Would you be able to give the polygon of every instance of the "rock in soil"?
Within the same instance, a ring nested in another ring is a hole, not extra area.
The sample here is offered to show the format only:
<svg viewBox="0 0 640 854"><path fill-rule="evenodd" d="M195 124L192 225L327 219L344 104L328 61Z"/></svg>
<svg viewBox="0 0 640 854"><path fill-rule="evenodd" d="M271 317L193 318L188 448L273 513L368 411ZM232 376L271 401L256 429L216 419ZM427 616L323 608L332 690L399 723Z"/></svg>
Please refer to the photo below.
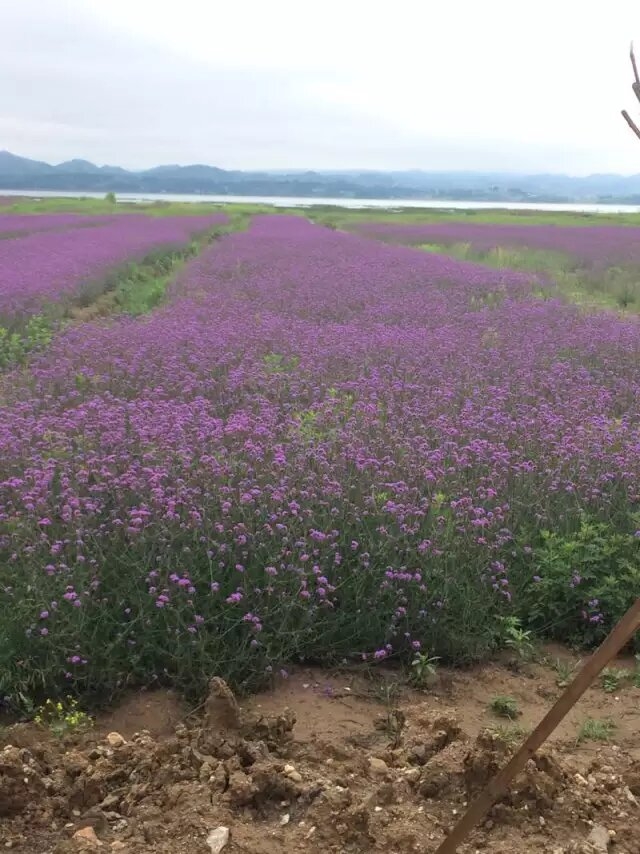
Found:
<svg viewBox="0 0 640 854"><path fill-rule="evenodd" d="M219 826L208 834L206 841L211 851L211 854L219 854L224 849L228 842L230 837L229 827Z"/></svg>
<svg viewBox="0 0 640 854"><path fill-rule="evenodd" d="M586 844L591 847L588 850L593 852L593 854L608 854L610 838L608 830L601 825L595 825L587 837Z"/></svg>

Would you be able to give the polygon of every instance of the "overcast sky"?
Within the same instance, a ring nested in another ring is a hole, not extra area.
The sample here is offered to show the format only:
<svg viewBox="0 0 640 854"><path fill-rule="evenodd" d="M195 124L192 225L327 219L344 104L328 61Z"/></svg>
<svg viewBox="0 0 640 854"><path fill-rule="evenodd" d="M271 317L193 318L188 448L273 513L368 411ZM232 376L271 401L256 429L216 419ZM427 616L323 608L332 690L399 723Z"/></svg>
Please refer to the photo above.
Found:
<svg viewBox="0 0 640 854"><path fill-rule="evenodd" d="M362 168L586 172L640 172L640 145L619 115L624 106L640 118L640 106L632 95L628 45L634 34L640 42L640 3L636 0L537 0L532 4L507 0L319 0L83 0L0 0L0 71L4 83L0 91L0 149L53 162L78 157L136 168L159 164L200 162L227 168Z"/></svg>

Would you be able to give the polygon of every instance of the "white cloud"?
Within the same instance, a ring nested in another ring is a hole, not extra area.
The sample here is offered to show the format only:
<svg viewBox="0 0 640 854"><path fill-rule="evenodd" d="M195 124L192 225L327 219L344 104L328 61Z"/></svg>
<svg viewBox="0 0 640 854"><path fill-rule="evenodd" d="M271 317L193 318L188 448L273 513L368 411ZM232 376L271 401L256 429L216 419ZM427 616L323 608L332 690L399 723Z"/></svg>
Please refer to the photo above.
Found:
<svg viewBox="0 0 640 854"><path fill-rule="evenodd" d="M527 171L640 171L640 146L619 116L620 107L639 108L631 92L627 49L638 15L636 0L615 0L606 7L572 0L542 0L526 7L508 0L460 0L446 4L417 0L328 0L314 5L292 0L238 0L229 4L206 0L45 0L21 0L20 4L2 4L0 18L5 48L0 56L0 70L13 84L5 90L0 115L1 145L18 153L54 160L77 156L136 167L163 162L206 162L229 168L346 168L505 169Z"/></svg>

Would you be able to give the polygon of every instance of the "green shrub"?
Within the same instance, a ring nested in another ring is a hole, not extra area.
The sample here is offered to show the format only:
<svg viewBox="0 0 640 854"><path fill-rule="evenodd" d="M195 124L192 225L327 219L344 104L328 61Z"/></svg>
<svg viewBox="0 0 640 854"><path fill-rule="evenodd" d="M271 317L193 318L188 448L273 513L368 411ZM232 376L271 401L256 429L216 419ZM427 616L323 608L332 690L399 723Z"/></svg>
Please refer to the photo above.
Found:
<svg viewBox="0 0 640 854"><path fill-rule="evenodd" d="M640 540L631 533L623 533L602 522L583 519L575 532L563 534L546 530L540 533L540 543L532 550L531 561L519 567L520 582L523 586L517 598L523 623L540 635L563 642L591 645L600 643L640 593Z"/></svg>
<svg viewBox="0 0 640 854"><path fill-rule="evenodd" d="M535 646L531 631L522 628L520 619L515 616L502 617L500 636L501 641L500 645L514 651L520 661L531 661L535 655Z"/></svg>
<svg viewBox="0 0 640 854"><path fill-rule="evenodd" d="M13 330L0 326L0 369L21 363L29 353L47 346L51 339L53 333L52 322L43 315L34 315L27 320L26 324Z"/></svg>

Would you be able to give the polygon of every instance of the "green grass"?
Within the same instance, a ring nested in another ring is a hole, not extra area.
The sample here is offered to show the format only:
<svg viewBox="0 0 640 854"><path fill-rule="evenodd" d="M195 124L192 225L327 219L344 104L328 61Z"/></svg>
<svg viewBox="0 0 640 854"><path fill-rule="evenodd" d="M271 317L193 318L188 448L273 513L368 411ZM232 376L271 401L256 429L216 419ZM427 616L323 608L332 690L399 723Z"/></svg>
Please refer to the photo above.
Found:
<svg viewBox="0 0 640 854"><path fill-rule="evenodd" d="M158 306L164 299L168 286L174 279L185 262L199 254L207 244L229 233L246 228L250 218L244 213L235 212L227 224L218 226L194 239L188 244L178 247L166 247L149 254L141 262L128 264L113 271L106 280L86 286L75 301L75 306L82 308L96 307L99 314L121 313L136 316L149 312Z"/></svg>
<svg viewBox="0 0 640 854"><path fill-rule="evenodd" d="M239 202L177 202L158 200L146 203L113 202L105 198L43 198L17 197L14 203L1 207L4 213L40 213L75 212L90 215L101 215L125 212L142 212L159 216L191 215L218 212L254 214L267 213L285 213L305 216L320 224L335 228L347 229L367 223L425 224L445 222L466 222L494 224L538 224L591 226L596 224L640 226L640 213L590 213L493 209L473 210L451 210L446 207L397 209L391 199L387 208L350 209L338 206L316 204L313 199L308 199L309 207L301 208L277 207L267 203Z"/></svg>
<svg viewBox="0 0 640 854"><path fill-rule="evenodd" d="M586 741L594 741L607 742L611 740L615 731L616 727L615 723L611 720L607 719L597 719L589 717L582 724L578 734L577 741L579 743Z"/></svg>
<svg viewBox="0 0 640 854"><path fill-rule="evenodd" d="M525 247L510 246L506 247L498 246L487 250L479 249L467 242L460 242L451 244L443 244L427 243L423 244L418 248L437 253L451 255L460 259L483 263L491 267L515 269L534 272L545 272L550 274L577 269L576 262L569 256L562 253Z"/></svg>
<svg viewBox="0 0 640 854"><path fill-rule="evenodd" d="M543 298L559 296L589 309L610 309L619 311L640 313L640 270L636 267L613 266L603 271L594 271L581 266L579 261L564 253L521 246L499 246L489 249L480 249L467 242L459 242L448 244L429 242L419 248L500 269L512 269L541 274L548 280L542 283L538 295ZM319 224L334 228L349 230L371 223L387 223L395 225L415 225L451 222L470 222L480 224L510 224L571 226L616 225L640 227L640 214L602 214L557 212L488 210L476 211L423 209L397 210L349 210L342 208L316 207L306 212L309 218Z"/></svg>
<svg viewBox="0 0 640 854"><path fill-rule="evenodd" d="M552 665L556 673L556 683L559 688L565 688L572 682L578 671L581 661L575 662L558 658Z"/></svg>
<svg viewBox="0 0 640 854"><path fill-rule="evenodd" d="M510 720L516 720L520 713L516 699L510 696L499 695L495 697L490 701L489 706L490 710L499 717L506 718Z"/></svg>
<svg viewBox="0 0 640 854"><path fill-rule="evenodd" d="M515 724L501 724L491 727L490 732L497 738L511 748L513 748L520 744L528 736L529 731L520 725Z"/></svg>
<svg viewBox="0 0 640 854"><path fill-rule="evenodd" d="M417 247L427 251L449 255L456 258L486 265L498 269L511 269L542 274L549 283L542 282L537 292L540 297L560 296L588 308L603 308L629 312L640 312L640 271L635 267L612 267L598 272L582 268L576 260L562 253L525 247L494 247L490 249L480 249L466 242L448 244L425 243Z"/></svg>
<svg viewBox="0 0 640 854"><path fill-rule="evenodd" d="M414 225L448 222L465 222L493 224L532 224L570 226L617 225L640 226L640 213L589 213L550 211L508 210L498 208L477 210L453 210L446 207L439 208L419 208L401 209L395 208L391 199L388 208L378 209L372 208L352 210L336 206L314 206L307 210L307 215L316 222L333 228L348 229L370 223L390 223L408 225Z"/></svg>
<svg viewBox="0 0 640 854"><path fill-rule="evenodd" d="M30 355L45 348L58 330L69 323L86 321L112 314L142 315L156 308L164 299L168 287L186 261L196 256L208 243L230 232L245 229L250 218L246 213L237 211L229 217L229 222L199 236L186 245L175 247L164 247L149 254L139 262L126 264L114 270L107 276L87 283L69 300L45 306L39 314L4 318L0 318L0 370L25 363Z"/></svg>
<svg viewBox="0 0 640 854"><path fill-rule="evenodd" d="M117 276L113 290L108 292L112 294L113 312L136 316L147 313L155 308L163 301L169 284L175 277L186 261L198 254L202 247L202 241L193 241L181 249L158 252L140 264L132 264Z"/></svg>
<svg viewBox="0 0 640 854"><path fill-rule="evenodd" d="M588 307L607 308L625 312L640 313L640 270L634 267L613 267L596 274L583 271L557 275L556 281L560 290L573 301Z"/></svg>
<svg viewBox="0 0 640 854"><path fill-rule="evenodd" d="M156 200L146 203L116 202L116 204L106 198L39 198L16 197L16 202L2 207L2 213L30 214L41 213L76 213L88 216L134 213L143 213L153 216L184 216L204 215L223 212L234 218L262 213L271 213L276 210L273 206L261 204L249 203L178 202Z"/></svg>
<svg viewBox="0 0 640 854"><path fill-rule="evenodd" d="M606 693L614 693L627 684L633 682L634 676L634 672L623 668L606 668L601 675L601 686Z"/></svg>

